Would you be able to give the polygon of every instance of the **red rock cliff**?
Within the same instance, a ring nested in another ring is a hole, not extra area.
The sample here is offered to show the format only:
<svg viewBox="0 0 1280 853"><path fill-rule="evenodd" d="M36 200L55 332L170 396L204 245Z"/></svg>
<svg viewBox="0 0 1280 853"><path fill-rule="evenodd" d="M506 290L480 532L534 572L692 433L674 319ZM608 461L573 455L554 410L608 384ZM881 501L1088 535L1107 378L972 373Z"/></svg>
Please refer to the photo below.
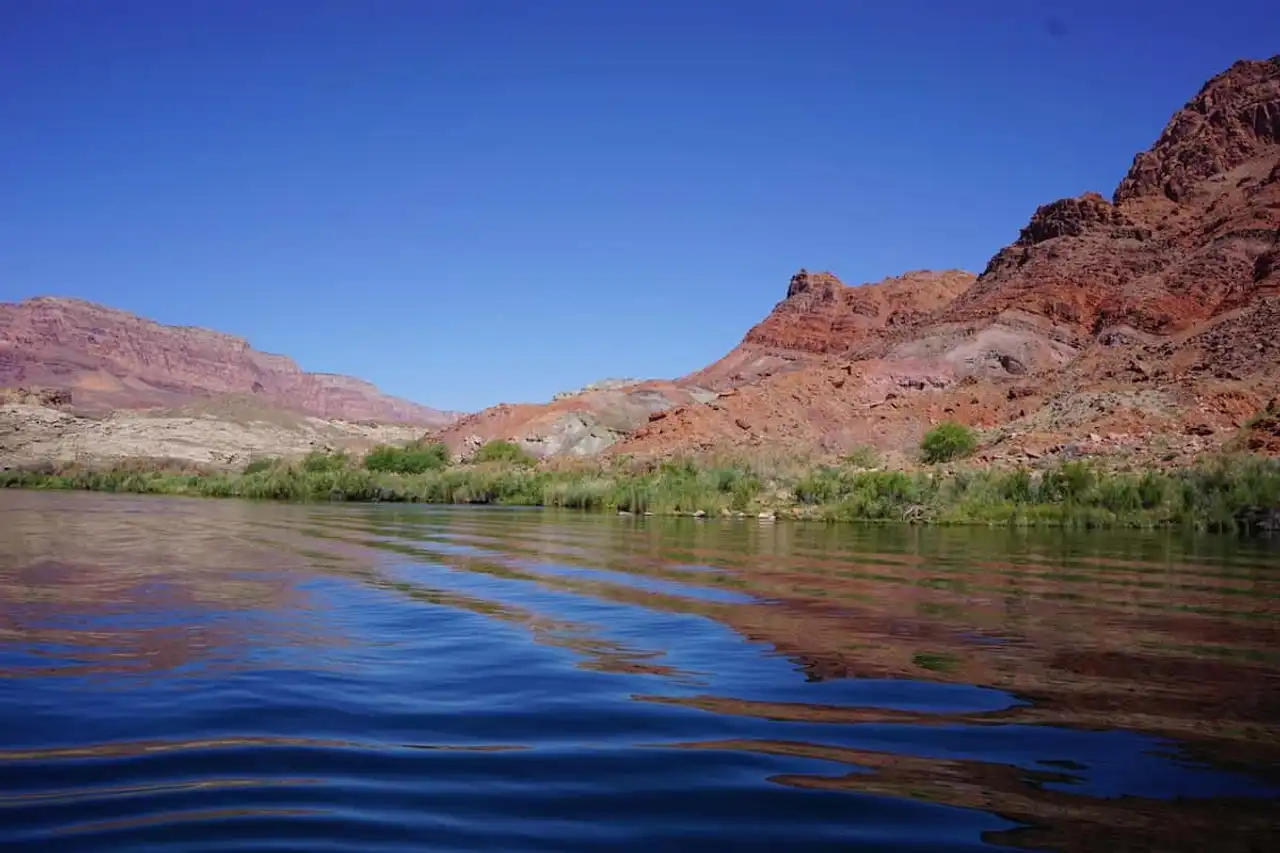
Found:
<svg viewBox="0 0 1280 853"><path fill-rule="evenodd" d="M0 304L0 386L24 384L72 389L77 402L119 408L175 404L189 399L220 394L248 394L260 397L264 403L322 417L440 425L452 421L453 415L381 393L373 384L352 377L302 371L290 358L256 351L242 338L195 327L168 326L107 307L75 299L35 298L14 304Z"/></svg>
<svg viewBox="0 0 1280 853"><path fill-rule="evenodd" d="M1280 226L1280 57L1262 61L1240 61L1212 79L1170 120L1151 149L1137 155L1110 202L1093 193L1040 206L1015 242L995 255L973 288L953 305L944 319L968 322L1013 311L1036 315L1067 327L1067 332L1091 338L1121 326L1150 334L1168 334L1184 330L1245 303L1272 272Z"/></svg>
<svg viewBox="0 0 1280 853"><path fill-rule="evenodd" d="M879 339L881 332L910 326L937 313L969 288L976 277L966 271L913 271L872 284L847 286L830 273L801 271L792 277L785 297L764 320L748 331L740 344L722 359L687 377L682 381L719 388L750 382L779 370L797 368L829 355L840 355Z"/></svg>
<svg viewBox="0 0 1280 853"><path fill-rule="evenodd" d="M1092 435L1195 436L1186 444L1222 442L1280 385L1280 58L1238 62L1211 79L1172 117L1149 151L1138 154L1110 200L1095 192L1040 205L1013 243L995 253L976 282L933 291L890 284L845 288L830 274L800 274L793 279L784 300L725 358L687 378L716 387L740 386L717 403L675 411L610 448L617 453L666 453L764 445L846 447L856 443L909 449L924 424L945 416L988 427L1000 426L1052 446Z"/></svg>
<svg viewBox="0 0 1280 853"><path fill-rule="evenodd" d="M690 396L650 415L607 452L661 454L761 447L843 449L864 444L903 451L917 446L925 426L947 417L1016 434L1039 455L1045 447L1066 446L1092 434L1131 436L1144 447L1151 435L1195 437L1188 448L1222 441L1260 405L1280 392L1280 59L1239 62L1213 78L1173 116L1149 151L1139 154L1110 200L1095 192L1040 205L1012 243L996 252L979 278L960 271L911 273L876 284L847 287L831 274L802 272L792 278L782 301L722 359L674 383ZM525 424L540 424L550 408L529 406L474 420L501 422L505 434L519 434ZM590 406L602 418L620 403L601 399ZM703 400L705 387L719 395Z"/></svg>

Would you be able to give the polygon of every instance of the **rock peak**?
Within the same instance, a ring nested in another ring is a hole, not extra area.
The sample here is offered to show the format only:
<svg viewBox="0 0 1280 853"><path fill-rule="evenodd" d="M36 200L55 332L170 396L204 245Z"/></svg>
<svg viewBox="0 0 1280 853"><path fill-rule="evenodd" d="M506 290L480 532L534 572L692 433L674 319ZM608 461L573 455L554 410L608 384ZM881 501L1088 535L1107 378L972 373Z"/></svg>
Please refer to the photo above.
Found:
<svg viewBox="0 0 1280 853"><path fill-rule="evenodd" d="M790 280L787 292L787 299L818 289L830 289L834 287L844 287L843 283L833 274L829 272L810 272L802 267Z"/></svg>
<svg viewBox="0 0 1280 853"><path fill-rule="evenodd" d="M1039 206L1032 216L1028 224L1022 228L1014 245L1022 247L1033 246L1058 237L1074 237L1093 231L1104 230L1116 239L1146 239L1147 232L1099 194L1094 192L1087 192L1077 197L1062 199Z"/></svg>
<svg viewBox="0 0 1280 853"><path fill-rule="evenodd" d="M1280 144L1280 54L1267 60L1240 60L1209 80L1170 120L1151 149L1136 156L1126 176L1117 187L1113 197L1116 204L1146 196L1162 195L1175 202L1183 202L1189 190L1204 179L1230 170Z"/></svg>

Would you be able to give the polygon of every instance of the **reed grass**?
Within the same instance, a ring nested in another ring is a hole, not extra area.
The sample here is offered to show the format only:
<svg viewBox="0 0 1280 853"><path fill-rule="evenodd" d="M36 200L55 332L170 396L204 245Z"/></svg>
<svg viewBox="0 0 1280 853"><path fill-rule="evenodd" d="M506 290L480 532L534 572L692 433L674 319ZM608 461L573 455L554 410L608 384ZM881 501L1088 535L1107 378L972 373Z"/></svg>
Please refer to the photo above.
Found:
<svg viewBox="0 0 1280 853"><path fill-rule="evenodd" d="M766 513L823 520L1070 527L1185 527L1208 530L1234 530L1272 523L1280 516L1280 460L1251 455L1226 455L1205 459L1185 469L1139 473L1108 472L1078 460L1044 469L924 468L913 471L866 470L848 461L828 466L779 457L648 460L564 461L534 465L523 459L452 465L440 464L436 449L418 449L433 460L383 465L335 454L311 454L298 461L256 460L240 473L217 472L170 461L123 460L106 471L73 466L1 471L0 487L74 490L295 501L370 501L541 506L575 510L635 513L728 515Z"/></svg>

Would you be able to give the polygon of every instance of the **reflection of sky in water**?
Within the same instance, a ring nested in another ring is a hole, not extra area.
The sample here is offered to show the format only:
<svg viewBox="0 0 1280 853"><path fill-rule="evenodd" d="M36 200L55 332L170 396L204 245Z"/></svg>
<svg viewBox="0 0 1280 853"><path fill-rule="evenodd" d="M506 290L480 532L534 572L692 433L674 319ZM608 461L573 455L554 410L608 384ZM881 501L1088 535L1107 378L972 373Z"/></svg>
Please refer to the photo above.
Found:
<svg viewBox="0 0 1280 853"><path fill-rule="evenodd" d="M979 713L1029 704L1004 692L971 685L885 679L836 679L810 684L799 677L790 661L762 654L760 645L744 643L735 632L701 616L679 615L541 589L531 593L525 581L462 574L450 577L434 567L396 562L393 573L421 579L424 584L463 590L492 600L503 596L551 616L593 625L592 635L619 641L630 648L661 649L661 662L681 672L694 673L704 683L692 691L660 676L627 676L651 681L640 690L663 696L706 694L740 700L915 711L926 714ZM1042 784L1052 789L1103 797L1129 795L1159 798L1256 793L1256 782L1227 773L1179 765L1157 752L1161 741L1127 732L1085 732L1047 726L987 725L978 726L932 725L923 733L919 725L874 724L824 725L799 722L768 724L753 722L745 728L762 725L779 730L757 736L954 760L986 761L1035 770L1041 761L1069 758L1081 765L1072 782Z"/></svg>
<svg viewBox="0 0 1280 853"><path fill-rule="evenodd" d="M741 635L720 623L695 614L683 614L627 603L618 603L545 587L530 581L448 569L441 566L395 559L384 561L384 570L391 576L430 588L454 591L488 601L515 604L545 615L589 627L592 636L613 640L628 649L659 651L661 663L698 680L732 692L736 697L758 701L800 701L796 697L803 694L809 702L943 712L999 710L1020 703L1001 692L963 684L933 684L904 681L879 681L883 688L869 696L865 680L844 679L808 684L795 677L795 663L770 653L769 644L744 642Z"/></svg>
<svg viewBox="0 0 1280 853"><path fill-rule="evenodd" d="M627 551L610 552L608 518L562 526L535 513L421 512L423 531L369 532L361 520L382 518L368 509L263 507L225 529L281 536L279 560L249 565L216 552L191 553L129 586L103 571L78 588L73 610L60 611L56 595L21 605L20 629L0 641L0 676L27 669L27 678L0 678L0 786L26 791L36 771L14 758L18 750L114 743L135 757L99 764L50 759L36 768L51 789L176 779L190 773L313 776L335 815L375 789L383 802L363 806L386 819L389 799L404 798L406 813L493 824L568 810L565 820L610 831L603 814L644 831L724 814L714 833L730 832L745 815L812 841L819 835L897 840L910 833L921 849L978 849L978 833L1011 825L979 811L926 803L907 793L865 798L788 787L769 780L786 773L876 780L870 756L950 762L959 779L970 762L1020 769L1027 783L1018 797L1053 791L1085 805L1093 798L1145 797L1280 796L1247 775L1191 765L1168 740L1134 732L989 720L981 715L1033 709L1013 692L937 673L910 672L911 677L807 679L800 659L807 646L849 640L850 659L924 647L949 655L991 655L1007 669L1040 664L1029 654L1061 650L1028 630L1016 645L989 646L963 624L930 633L905 624L943 625L944 615L919 616L915 594L903 597L897 586L863 607L888 614L879 629L856 622L844 638L833 615L820 628L778 594L753 595L748 574L733 574L747 589L721 589L644 574L653 568L690 571L688 543L677 543L678 560L645 551L632 573L545 558L573 549L567 542L581 524L584 554L629 568ZM71 671L72 664L102 668L114 654L134 665L156 652L175 656L149 673L117 672L105 689L101 673ZM251 735L275 742L162 750L142 742L178 744ZM144 516L183 528L187 513L218 513L220 505L206 502ZM549 525L540 542L492 524ZM424 747L521 747L513 753L465 753ZM787 711L822 710L825 721L775 718ZM1000 810L1009 791L991 790L979 807ZM748 613L751 639L721 619ZM29 590L57 592L67 579L52 575ZM422 556L362 546L361 541L418 549ZM333 539L290 533L299 523L318 528ZM777 631L795 655L782 655L768 639ZM807 748L808 757L779 754L776 744ZM574 803L597 801L601 812L576 814ZM957 598L951 616L965 617L973 601ZM1134 696L1154 674L1133 672ZM302 547L335 559L299 558ZM947 591L928 590L928 601L946 600ZM803 573L803 558L785 566ZM111 519L109 500L96 511Z"/></svg>

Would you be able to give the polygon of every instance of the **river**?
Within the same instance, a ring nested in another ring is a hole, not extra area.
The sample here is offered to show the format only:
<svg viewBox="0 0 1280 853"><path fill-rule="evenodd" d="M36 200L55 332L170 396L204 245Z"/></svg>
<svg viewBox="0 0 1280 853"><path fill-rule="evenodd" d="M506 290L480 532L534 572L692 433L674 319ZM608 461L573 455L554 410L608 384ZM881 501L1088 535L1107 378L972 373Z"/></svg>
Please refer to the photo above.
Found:
<svg viewBox="0 0 1280 853"><path fill-rule="evenodd" d="M283 504L0 491L0 848L38 851L701 851L1280 850L1280 541L1180 534L1061 533L577 515L523 509Z"/></svg>

